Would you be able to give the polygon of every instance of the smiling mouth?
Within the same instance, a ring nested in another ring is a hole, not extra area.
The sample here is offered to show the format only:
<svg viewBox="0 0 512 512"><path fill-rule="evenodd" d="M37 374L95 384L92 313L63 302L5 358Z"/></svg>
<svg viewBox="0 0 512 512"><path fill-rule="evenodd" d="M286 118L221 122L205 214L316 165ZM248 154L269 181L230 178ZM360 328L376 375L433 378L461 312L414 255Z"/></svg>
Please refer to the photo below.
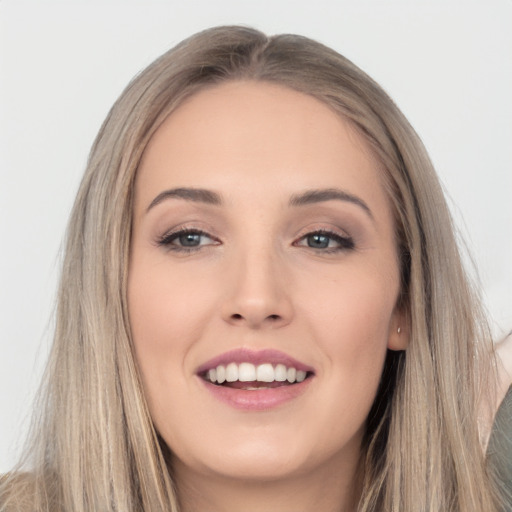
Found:
<svg viewBox="0 0 512 512"><path fill-rule="evenodd" d="M281 364L274 365L270 363L265 363L257 365L247 362L237 363L233 362L226 365L219 365L203 372L199 375L207 382L219 386L235 389L250 391L265 389L270 389L298 384L311 377L313 373L302 370L298 370L294 367Z"/></svg>

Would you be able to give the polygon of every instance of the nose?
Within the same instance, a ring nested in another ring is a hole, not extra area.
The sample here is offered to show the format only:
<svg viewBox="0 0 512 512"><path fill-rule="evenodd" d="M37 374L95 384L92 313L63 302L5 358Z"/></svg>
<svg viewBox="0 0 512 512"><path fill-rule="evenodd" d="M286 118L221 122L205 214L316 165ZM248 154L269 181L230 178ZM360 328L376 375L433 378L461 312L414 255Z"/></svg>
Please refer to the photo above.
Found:
<svg viewBox="0 0 512 512"><path fill-rule="evenodd" d="M246 251L243 255L239 255L235 261L231 261L227 279L227 293L222 308L222 315L224 320L232 325L245 326L251 329L274 328L283 327L291 322L293 316L292 293L292 287L285 268L278 255L262 251Z"/></svg>

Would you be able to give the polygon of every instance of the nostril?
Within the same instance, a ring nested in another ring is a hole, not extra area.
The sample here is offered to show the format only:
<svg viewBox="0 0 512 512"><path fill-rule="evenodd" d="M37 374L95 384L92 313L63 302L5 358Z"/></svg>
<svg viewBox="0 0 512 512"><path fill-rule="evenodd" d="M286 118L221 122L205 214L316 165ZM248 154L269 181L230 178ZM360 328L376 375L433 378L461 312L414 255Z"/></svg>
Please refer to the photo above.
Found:
<svg viewBox="0 0 512 512"><path fill-rule="evenodd" d="M276 314L272 314L267 317L268 320L275 321L279 320L281 318L280 315ZM231 317L234 320L241 320L244 318L243 315L236 313L234 314L232 314Z"/></svg>
<svg viewBox="0 0 512 512"><path fill-rule="evenodd" d="M286 317L278 313L268 314L268 311L261 311L261 309L255 308L253 310L249 311L245 314L244 312L240 313L231 312L225 319L225 320L235 326L246 325L251 328L259 328L265 326L272 328L276 328L287 323L286 321Z"/></svg>

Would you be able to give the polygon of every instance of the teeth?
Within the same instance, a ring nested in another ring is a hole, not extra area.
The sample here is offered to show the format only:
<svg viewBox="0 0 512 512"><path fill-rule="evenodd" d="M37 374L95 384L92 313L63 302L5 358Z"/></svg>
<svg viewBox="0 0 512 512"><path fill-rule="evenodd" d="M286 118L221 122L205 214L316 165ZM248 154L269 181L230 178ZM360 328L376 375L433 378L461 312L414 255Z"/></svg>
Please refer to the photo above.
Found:
<svg viewBox="0 0 512 512"><path fill-rule="evenodd" d="M257 370L256 373L257 377L257 381L270 383L269 382L274 382L274 378L275 374L274 369L272 365L268 363L257 366Z"/></svg>
<svg viewBox="0 0 512 512"><path fill-rule="evenodd" d="M238 380L242 382L249 382L257 380L256 377L256 369L254 365L249 363L241 363L238 368L239 375Z"/></svg>
<svg viewBox="0 0 512 512"><path fill-rule="evenodd" d="M283 364L278 364L274 367L271 363L266 363L256 366L250 363L244 362L240 364L231 363L226 366L220 365L215 368L209 369L205 376L206 379L213 383L236 382L234 381L247 382L251 382L256 381L270 383L275 381L280 382L288 381L290 383L299 383L305 380L307 372L291 367L287 367Z"/></svg>
<svg viewBox="0 0 512 512"><path fill-rule="evenodd" d="M238 365L235 363L230 363L226 368L226 381L229 382L234 382L238 380L239 374Z"/></svg>
<svg viewBox="0 0 512 512"><path fill-rule="evenodd" d="M287 371L286 366L282 364L278 364L275 368L275 380L279 382L282 382L286 381L287 377Z"/></svg>
<svg viewBox="0 0 512 512"><path fill-rule="evenodd" d="M216 378L218 383L221 384L226 381L226 370L224 366L221 365L216 368ZM212 380L210 377L211 382L215 382L215 380Z"/></svg>

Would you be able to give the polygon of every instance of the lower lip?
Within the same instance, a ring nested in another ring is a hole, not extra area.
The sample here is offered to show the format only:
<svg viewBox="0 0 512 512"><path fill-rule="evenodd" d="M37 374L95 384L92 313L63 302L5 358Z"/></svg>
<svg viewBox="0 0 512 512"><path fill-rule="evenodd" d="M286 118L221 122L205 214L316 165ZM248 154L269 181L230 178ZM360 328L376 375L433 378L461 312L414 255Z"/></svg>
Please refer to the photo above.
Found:
<svg viewBox="0 0 512 512"><path fill-rule="evenodd" d="M203 384L210 393L218 400L236 409L251 411L262 411L274 409L297 398L305 392L313 378L310 377L300 383L271 388L265 388L254 390L247 390L230 388L213 384L200 378Z"/></svg>

